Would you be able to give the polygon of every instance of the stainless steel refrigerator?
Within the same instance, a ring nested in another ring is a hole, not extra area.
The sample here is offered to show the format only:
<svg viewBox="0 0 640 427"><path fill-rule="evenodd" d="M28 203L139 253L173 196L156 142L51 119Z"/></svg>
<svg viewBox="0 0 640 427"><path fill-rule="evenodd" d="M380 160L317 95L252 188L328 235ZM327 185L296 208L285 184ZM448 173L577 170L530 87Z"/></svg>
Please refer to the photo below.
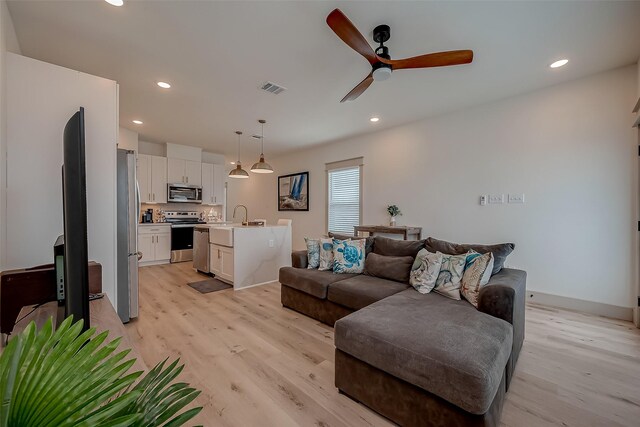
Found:
<svg viewBox="0 0 640 427"><path fill-rule="evenodd" d="M136 173L136 157L133 151L118 149L117 154L117 298L117 312L122 321L126 323L131 319L138 317L138 266L139 254L137 246L137 230L140 214L140 201Z"/></svg>

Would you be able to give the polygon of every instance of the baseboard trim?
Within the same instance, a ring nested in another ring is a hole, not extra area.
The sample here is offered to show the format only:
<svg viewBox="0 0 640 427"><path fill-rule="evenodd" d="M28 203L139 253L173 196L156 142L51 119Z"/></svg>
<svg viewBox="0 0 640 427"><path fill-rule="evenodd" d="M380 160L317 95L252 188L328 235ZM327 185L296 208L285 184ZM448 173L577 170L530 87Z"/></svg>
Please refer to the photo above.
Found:
<svg viewBox="0 0 640 427"><path fill-rule="evenodd" d="M596 302L578 299L533 291L527 291L527 300L534 303L547 306L572 310L620 320L633 321L634 313L633 307L625 307Z"/></svg>

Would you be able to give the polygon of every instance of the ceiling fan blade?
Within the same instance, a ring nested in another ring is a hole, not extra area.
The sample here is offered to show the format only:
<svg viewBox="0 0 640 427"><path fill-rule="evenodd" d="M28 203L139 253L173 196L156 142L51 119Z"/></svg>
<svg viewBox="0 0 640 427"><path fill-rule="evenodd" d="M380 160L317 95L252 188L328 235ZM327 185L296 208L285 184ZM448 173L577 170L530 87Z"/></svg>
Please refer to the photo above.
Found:
<svg viewBox="0 0 640 427"><path fill-rule="evenodd" d="M401 69L422 68L446 66L457 65L471 63L473 59L473 50L457 50L455 51L450 51L434 53L398 60L390 60L377 56L379 61L392 66L394 70Z"/></svg>
<svg viewBox="0 0 640 427"><path fill-rule="evenodd" d="M371 85L374 80L371 72L367 77L349 92L340 102L342 103L346 101L352 101L356 99Z"/></svg>
<svg viewBox="0 0 640 427"><path fill-rule="evenodd" d="M378 61L378 60L372 48L364 37L353 24L339 9L335 9L327 16L326 21L329 26L336 34L339 38L343 40L346 44L366 58L372 65Z"/></svg>

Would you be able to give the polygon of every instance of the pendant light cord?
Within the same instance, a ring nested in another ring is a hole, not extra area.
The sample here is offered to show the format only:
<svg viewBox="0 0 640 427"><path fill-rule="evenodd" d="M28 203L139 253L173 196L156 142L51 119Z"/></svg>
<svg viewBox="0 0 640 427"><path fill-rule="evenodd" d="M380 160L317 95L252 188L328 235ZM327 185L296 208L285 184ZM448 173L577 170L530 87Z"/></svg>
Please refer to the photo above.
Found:
<svg viewBox="0 0 640 427"><path fill-rule="evenodd" d="M261 156L264 156L264 122L262 122L261 125Z"/></svg>
<svg viewBox="0 0 640 427"><path fill-rule="evenodd" d="M238 131L236 131L236 133L238 136L237 152L237 156L238 158L237 163L240 164L240 140L242 132Z"/></svg>

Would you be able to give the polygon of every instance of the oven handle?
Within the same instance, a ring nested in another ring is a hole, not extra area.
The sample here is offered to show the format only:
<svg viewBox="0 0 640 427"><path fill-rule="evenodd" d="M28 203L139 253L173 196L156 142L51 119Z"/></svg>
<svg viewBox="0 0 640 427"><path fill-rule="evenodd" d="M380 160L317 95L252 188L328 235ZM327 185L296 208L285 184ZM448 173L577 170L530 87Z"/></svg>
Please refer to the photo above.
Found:
<svg viewBox="0 0 640 427"><path fill-rule="evenodd" d="M171 228L195 228L196 224L173 224L172 223Z"/></svg>

